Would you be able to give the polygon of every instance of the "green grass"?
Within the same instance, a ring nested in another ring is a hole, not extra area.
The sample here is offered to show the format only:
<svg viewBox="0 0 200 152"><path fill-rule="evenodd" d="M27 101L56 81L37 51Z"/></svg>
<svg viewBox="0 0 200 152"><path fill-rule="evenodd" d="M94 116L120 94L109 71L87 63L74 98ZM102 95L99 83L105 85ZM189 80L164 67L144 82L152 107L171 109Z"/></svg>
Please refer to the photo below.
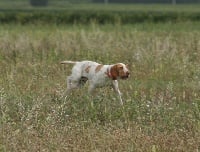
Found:
<svg viewBox="0 0 200 152"><path fill-rule="evenodd" d="M153 11L175 12L173 11L182 12L199 12L198 5L199 7L198 3L197 5L192 4L186 5L181 4L177 5L171 5L163 4L165 5L155 4L151 4L147 5L143 4L110 4L106 5L102 4L78 4L80 5L75 4L69 9L79 10L77 9L86 10L96 10L113 11L151 11L149 12ZM70 8L65 8L68 9Z"/></svg>
<svg viewBox="0 0 200 152"><path fill-rule="evenodd" d="M199 39L200 35L198 22L194 23L188 22L184 24L179 23L175 24L152 24L118 25L107 25L101 26L94 24L86 26L76 25L72 26L56 25L0 25L0 89L0 151L154 151L199 151L200 139L200 92L199 88L200 76L200 52ZM71 69L70 65L63 66L58 63L64 59L73 60L93 60L105 64L120 62L128 63L131 71L131 78L125 81L120 81L120 88L122 92L125 103L123 107L119 104L119 100L111 88L104 88L98 89L98 92L93 98L87 94L87 86L80 90L76 90L66 98L62 96L66 87L65 80Z"/></svg>
<svg viewBox="0 0 200 152"><path fill-rule="evenodd" d="M107 4L109 5L90 3L70 3L67 1L49 1L49 5L46 7L33 7L26 1L19 0L21 1L0 1L0 22L8 24L8 23L27 24L91 24L91 22L95 22L98 24L124 24L149 23L163 23L170 22L174 23L183 22L198 22L200 18L199 4L175 5L163 5L153 4L149 5L139 4L125 4L121 5L117 4Z"/></svg>
<svg viewBox="0 0 200 152"><path fill-rule="evenodd" d="M167 4L161 5L163 4L147 4L149 5L141 4L110 4L104 5L106 4L92 3L71 3L65 0L61 1L49 1L49 5L46 7L34 7L30 6L29 1L22 0L16 1L9 1L1 0L0 3L0 9L3 10L17 10L15 9L22 10L39 10L37 9L44 10L91 10L95 10L110 11L147 11L170 12L199 12L199 4L181 4L175 5Z"/></svg>

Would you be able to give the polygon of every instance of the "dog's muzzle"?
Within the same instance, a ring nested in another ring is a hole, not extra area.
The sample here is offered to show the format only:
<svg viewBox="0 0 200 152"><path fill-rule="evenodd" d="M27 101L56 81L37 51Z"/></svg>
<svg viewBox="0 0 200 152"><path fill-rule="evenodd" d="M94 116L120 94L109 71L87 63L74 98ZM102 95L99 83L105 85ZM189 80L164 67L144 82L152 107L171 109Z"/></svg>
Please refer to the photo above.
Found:
<svg viewBox="0 0 200 152"><path fill-rule="evenodd" d="M129 71L127 71L124 76L121 77L121 79L126 79L130 77L130 75Z"/></svg>

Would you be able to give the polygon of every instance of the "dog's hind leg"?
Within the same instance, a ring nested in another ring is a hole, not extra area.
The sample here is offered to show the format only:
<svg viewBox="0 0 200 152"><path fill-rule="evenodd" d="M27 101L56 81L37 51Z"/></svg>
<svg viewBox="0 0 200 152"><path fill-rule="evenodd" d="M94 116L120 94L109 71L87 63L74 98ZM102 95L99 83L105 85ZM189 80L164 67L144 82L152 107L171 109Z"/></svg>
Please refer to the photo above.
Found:
<svg viewBox="0 0 200 152"><path fill-rule="evenodd" d="M72 79L72 76L68 76L66 80L67 84L67 88L64 92L63 97L64 95L66 99L67 95L69 95L72 90L78 88L79 86L79 80L77 81Z"/></svg>
<svg viewBox="0 0 200 152"><path fill-rule="evenodd" d="M79 82L80 84L79 80L73 80L71 76L68 76L67 79L67 88L66 93L68 93L73 89L75 89L79 87L80 86Z"/></svg>

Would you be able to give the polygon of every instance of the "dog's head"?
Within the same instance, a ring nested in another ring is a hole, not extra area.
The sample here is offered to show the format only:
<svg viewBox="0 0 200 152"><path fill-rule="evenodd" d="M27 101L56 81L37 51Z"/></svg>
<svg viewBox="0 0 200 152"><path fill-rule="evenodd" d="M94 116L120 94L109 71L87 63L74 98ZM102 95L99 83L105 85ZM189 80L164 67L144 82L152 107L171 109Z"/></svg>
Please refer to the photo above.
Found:
<svg viewBox="0 0 200 152"><path fill-rule="evenodd" d="M127 65L126 65L122 63L118 63L113 65L112 65L110 69L110 74L113 80L116 80L118 78L123 79L127 79L130 75L130 73L128 69Z"/></svg>

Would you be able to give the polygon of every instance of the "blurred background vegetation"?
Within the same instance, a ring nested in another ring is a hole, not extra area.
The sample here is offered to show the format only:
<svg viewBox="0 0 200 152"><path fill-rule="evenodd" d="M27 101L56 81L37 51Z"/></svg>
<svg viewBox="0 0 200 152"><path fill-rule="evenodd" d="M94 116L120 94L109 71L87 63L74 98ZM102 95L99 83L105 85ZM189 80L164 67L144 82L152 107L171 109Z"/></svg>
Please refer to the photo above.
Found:
<svg viewBox="0 0 200 152"><path fill-rule="evenodd" d="M0 0L0 23L17 23L21 24L32 23L48 23L59 24L89 24L92 22L99 24L128 24L148 22L158 23L159 22L165 22L200 21L200 15L199 6L200 0L192 0L188 1L184 0L167 0L163 1L159 0L143 0L139 2L138 0L127 0L125 1L115 0L56 0L5 0Z"/></svg>

